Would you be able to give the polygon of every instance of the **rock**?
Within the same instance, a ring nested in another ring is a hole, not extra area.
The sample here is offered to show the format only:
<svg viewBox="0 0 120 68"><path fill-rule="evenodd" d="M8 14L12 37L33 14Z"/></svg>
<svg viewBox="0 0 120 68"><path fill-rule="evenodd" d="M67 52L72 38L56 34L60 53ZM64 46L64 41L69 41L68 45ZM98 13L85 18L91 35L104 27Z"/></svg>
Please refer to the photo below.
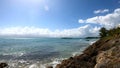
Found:
<svg viewBox="0 0 120 68"><path fill-rule="evenodd" d="M96 61L97 63L94 68L120 68L120 46L116 46L106 51L104 51L97 56Z"/></svg>
<svg viewBox="0 0 120 68"><path fill-rule="evenodd" d="M94 43L83 51L83 54L77 56L71 57L68 59L62 61L60 65L59 63L56 67L57 68L120 68L120 53L119 55L120 51L120 38L103 38L105 39L101 39Z"/></svg>
<svg viewBox="0 0 120 68"><path fill-rule="evenodd" d="M0 63L0 68L4 68L8 66L8 64L4 63Z"/></svg>
<svg viewBox="0 0 120 68"><path fill-rule="evenodd" d="M54 68L52 66L48 66L45 68Z"/></svg>

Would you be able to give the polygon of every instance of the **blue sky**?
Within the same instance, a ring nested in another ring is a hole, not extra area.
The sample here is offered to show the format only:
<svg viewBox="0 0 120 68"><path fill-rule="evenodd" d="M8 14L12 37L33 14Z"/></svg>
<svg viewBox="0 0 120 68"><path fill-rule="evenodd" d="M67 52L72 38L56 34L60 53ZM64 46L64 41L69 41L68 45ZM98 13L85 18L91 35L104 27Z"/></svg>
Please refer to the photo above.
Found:
<svg viewBox="0 0 120 68"><path fill-rule="evenodd" d="M76 29L80 28L79 32L82 28L81 27L89 26L89 27L98 29L102 26L106 27L106 28L111 25L111 23L107 23L108 25L105 24L106 22L106 20L103 20L99 22L93 21L93 19L97 19L100 17L96 18L94 17L98 16L106 16L110 14L114 14L116 9L119 9L120 5L120 0L51 0L53 1L49 0L0 0L0 25L1 29L14 28L14 27L16 28L11 30L13 30L13 33L15 29L19 27L19 28L23 28L27 27L31 29L32 27L40 29L48 29L48 33L49 31L52 32L53 30L53 33L57 31L60 32L64 32L64 30L67 30L69 34L69 30ZM10 33L10 30L2 33L0 34L8 33L6 32ZM119 24L119 20L113 25L115 25ZM114 18L116 19L120 18L118 17L120 16L116 17ZM91 20L92 17L92 22ZM87 20L90 19L89 21ZM102 17L104 18L106 17ZM19 31L21 31L20 29ZM119 16L119 13L118 14Z"/></svg>

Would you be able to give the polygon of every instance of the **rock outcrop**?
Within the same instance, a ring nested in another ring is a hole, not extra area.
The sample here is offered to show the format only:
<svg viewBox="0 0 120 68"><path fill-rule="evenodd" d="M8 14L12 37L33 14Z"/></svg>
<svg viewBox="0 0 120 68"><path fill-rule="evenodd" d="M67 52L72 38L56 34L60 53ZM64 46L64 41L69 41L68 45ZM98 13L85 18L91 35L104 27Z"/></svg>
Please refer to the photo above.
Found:
<svg viewBox="0 0 120 68"><path fill-rule="evenodd" d="M116 46L106 51L101 52L97 57L96 60L97 63L94 68L120 68L120 52L119 54L120 50L120 46Z"/></svg>
<svg viewBox="0 0 120 68"><path fill-rule="evenodd" d="M62 61L60 65L59 63L56 67L57 68L120 68L120 38L118 37L113 37L111 38L103 38L99 40L98 41L91 45L82 52L84 53L78 56L72 57L71 57L68 59Z"/></svg>
<svg viewBox="0 0 120 68"><path fill-rule="evenodd" d="M9 65L5 63L0 63L0 68L5 68Z"/></svg>

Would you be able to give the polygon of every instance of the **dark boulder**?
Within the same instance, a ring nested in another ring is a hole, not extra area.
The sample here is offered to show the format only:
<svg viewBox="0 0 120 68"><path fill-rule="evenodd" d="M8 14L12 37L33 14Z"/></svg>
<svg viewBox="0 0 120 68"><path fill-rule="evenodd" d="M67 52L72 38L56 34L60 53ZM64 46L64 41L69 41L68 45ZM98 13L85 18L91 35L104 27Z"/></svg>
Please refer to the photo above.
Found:
<svg viewBox="0 0 120 68"><path fill-rule="evenodd" d="M8 64L6 63L0 63L0 68L4 68L8 66Z"/></svg>

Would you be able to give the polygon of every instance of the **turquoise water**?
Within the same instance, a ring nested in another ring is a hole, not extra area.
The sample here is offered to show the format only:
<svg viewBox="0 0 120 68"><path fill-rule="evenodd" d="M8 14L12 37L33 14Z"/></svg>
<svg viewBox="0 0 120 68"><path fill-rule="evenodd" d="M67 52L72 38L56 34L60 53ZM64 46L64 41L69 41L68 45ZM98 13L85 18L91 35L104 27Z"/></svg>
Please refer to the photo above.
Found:
<svg viewBox="0 0 120 68"><path fill-rule="evenodd" d="M61 61L61 60L70 57L70 56L73 56L77 54L79 54L82 53L83 50L86 48L91 42L96 41L97 39L88 39L86 40L86 39L61 39L61 38L2 38L0 39L0 60L9 63L9 65L11 65L11 68L13 67L16 68L17 67L17 68L32 68L32 67L29 66L33 65L33 68L34 68L34 66L36 66L37 65L37 67L35 67L35 68L43 68L43 67L41 67L41 63L42 65L46 63L51 63L51 62L54 62L52 65L54 65L56 63L57 64L57 62ZM57 62L54 62L55 61L57 60ZM14 65L12 65L13 63ZM33 65L34 63L35 65ZM36 63L36 64L35 63ZM24 67L23 67L24 66Z"/></svg>

